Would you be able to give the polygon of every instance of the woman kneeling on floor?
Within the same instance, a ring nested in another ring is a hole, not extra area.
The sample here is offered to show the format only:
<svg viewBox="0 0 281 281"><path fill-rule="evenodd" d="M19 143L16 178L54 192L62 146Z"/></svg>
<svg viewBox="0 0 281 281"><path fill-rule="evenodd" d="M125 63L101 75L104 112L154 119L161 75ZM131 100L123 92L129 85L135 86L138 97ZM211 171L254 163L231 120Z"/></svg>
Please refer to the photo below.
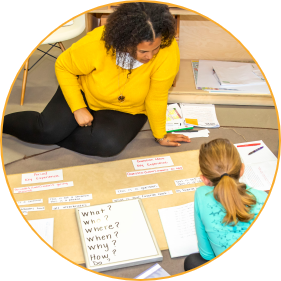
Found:
<svg viewBox="0 0 281 281"><path fill-rule="evenodd" d="M42 113L31 111L17 112L5 116L3 132L15 136L24 141L41 144L56 144L60 146L83 154L106 157L115 155L122 151L129 142L133 140L146 122L148 118L153 135L158 143L165 146L179 146L181 142L190 142L189 138L183 135L171 134L166 134L166 112L168 97L168 92L178 71L180 59L178 46L175 40L175 21L165 4L141 3L126 3L119 6L108 18L106 25L96 28L65 51L58 58L55 65L56 75L60 86L52 99Z"/></svg>

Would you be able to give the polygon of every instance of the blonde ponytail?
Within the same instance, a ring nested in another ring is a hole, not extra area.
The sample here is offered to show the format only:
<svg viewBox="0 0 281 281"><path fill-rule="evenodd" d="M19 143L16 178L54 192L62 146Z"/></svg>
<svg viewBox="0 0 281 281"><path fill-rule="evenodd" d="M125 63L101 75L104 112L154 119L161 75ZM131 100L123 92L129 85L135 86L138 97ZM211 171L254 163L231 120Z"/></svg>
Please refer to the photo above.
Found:
<svg viewBox="0 0 281 281"><path fill-rule="evenodd" d="M209 180L211 181L214 186L214 198L223 205L226 211L226 214L223 220L223 223L236 225L238 221L247 222L253 218L254 214L250 214L251 207L256 204L256 200L255 196L246 190L246 185L242 183L239 183L240 173L242 166L240 156L235 146L225 139L217 139L205 144L201 145L199 157L199 163L202 174Z"/></svg>

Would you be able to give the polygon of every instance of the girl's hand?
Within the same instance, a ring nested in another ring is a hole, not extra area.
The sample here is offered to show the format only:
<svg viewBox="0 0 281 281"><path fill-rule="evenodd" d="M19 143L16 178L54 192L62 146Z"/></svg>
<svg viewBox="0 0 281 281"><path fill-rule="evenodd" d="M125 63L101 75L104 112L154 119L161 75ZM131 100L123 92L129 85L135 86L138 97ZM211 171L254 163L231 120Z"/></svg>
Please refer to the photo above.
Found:
<svg viewBox="0 0 281 281"><path fill-rule="evenodd" d="M178 142L190 142L190 138L181 134L175 134L167 133L165 138L162 140L157 142L161 145L166 146L179 146L182 145Z"/></svg>
<svg viewBox="0 0 281 281"><path fill-rule="evenodd" d="M78 126L84 127L91 126L92 124L93 119L94 119L90 112L89 112L87 108L82 108L73 112L76 122L80 125Z"/></svg>

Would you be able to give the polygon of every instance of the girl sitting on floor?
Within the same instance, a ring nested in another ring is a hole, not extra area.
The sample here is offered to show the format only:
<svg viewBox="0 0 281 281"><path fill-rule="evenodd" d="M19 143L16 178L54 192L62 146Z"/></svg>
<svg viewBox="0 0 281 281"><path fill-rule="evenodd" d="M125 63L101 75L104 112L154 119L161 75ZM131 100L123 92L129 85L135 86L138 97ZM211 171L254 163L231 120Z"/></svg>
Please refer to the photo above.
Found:
<svg viewBox="0 0 281 281"><path fill-rule="evenodd" d="M239 183L239 178L243 175L245 167L235 146L226 139L217 139L201 145L199 156L199 162L201 173L201 179L205 185L197 189L195 193L194 208L195 224L198 243L199 253L192 254L186 257L184 264L185 271L195 268L207 262L223 252L229 247L244 233L254 220L261 209L267 197L267 193L263 191L253 189L243 183Z"/></svg>

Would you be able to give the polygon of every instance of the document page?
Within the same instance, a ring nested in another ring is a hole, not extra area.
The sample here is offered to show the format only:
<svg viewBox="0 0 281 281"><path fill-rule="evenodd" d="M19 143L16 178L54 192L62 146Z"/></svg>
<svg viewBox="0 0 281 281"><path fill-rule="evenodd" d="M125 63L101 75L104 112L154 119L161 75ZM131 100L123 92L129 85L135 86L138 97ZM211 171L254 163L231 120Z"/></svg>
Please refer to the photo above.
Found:
<svg viewBox="0 0 281 281"><path fill-rule="evenodd" d="M276 170L277 164L277 159L276 157L265 144L261 139L257 141L235 144L240 155L242 161L245 165L244 175L240 178L240 182L242 182L248 185L253 188L261 190L269 190L272 184Z"/></svg>
<svg viewBox="0 0 281 281"><path fill-rule="evenodd" d="M51 246L53 246L53 242L54 224L54 218L46 218L48 219L44 219L30 220L28 221L37 233Z"/></svg>
<svg viewBox="0 0 281 281"><path fill-rule="evenodd" d="M199 127L214 128L220 127L219 123L217 119L215 108L215 106L211 104L189 104L181 103L182 114L186 124L191 124L191 125Z"/></svg>
<svg viewBox="0 0 281 281"><path fill-rule="evenodd" d="M168 245L171 258L179 257L188 255L192 253L199 252L197 238L195 229L194 214L194 202L192 202L184 205L173 207L161 209L158 210Z"/></svg>

